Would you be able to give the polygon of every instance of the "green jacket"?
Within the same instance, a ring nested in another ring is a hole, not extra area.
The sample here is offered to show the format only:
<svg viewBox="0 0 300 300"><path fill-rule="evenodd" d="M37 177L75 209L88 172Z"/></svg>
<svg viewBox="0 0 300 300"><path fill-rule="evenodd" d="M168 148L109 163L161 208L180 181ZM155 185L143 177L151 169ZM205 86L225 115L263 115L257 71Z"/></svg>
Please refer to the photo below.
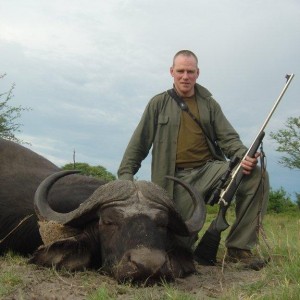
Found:
<svg viewBox="0 0 300 300"><path fill-rule="evenodd" d="M153 97L148 104L138 125L131 138L124 155L118 171L118 175L119 179L126 179L133 180L133 177L139 169L142 161L146 158L152 146L152 156L151 179L152 181L167 190L170 195L173 196L173 181L165 179L165 175L169 175L174 176L175 172L177 138L178 134L181 116L181 110L173 98L172 99L166 91ZM218 103L212 97L211 93L205 88L196 83L196 88L197 102L200 115L200 121L205 132L213 141L217 141L219 148L213 143L208 140L207 141L212 154L216 160L225 160L225 156L230 159L235 155L239 157L243 156L247 149L242 143L237 133L224 115Z"/></svg>

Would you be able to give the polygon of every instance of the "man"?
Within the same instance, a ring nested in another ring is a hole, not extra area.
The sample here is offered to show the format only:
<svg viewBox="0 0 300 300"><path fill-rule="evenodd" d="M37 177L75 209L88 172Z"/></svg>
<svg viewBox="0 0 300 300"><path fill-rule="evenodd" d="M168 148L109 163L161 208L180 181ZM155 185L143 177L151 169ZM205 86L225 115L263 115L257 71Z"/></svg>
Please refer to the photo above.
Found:
<svg viewBox="0 0 300 300"><path fill-rule="evenodd" d="M187 219L191 214L193 207L183 188L172 181L165 178L166 175L174 176L195 186L206 201L222 176L228 168L228 160L235 156L242 159L247 150L241 141L237 133L225 117L219 105L206 88L196 83L200 73L198 66L198 60L195 54L188 50L181 50L174 57L170 72L174 80L174 88L177 94L182 97L192 113L201 124L201 128L188 113L180 109L175 100L166 92L156 95L150 100L138 125L128 145L118 171L118 178L132 180L152 147L152 181L164 188L174 199L178 211ZM260 169L257 165L259 154L258 152L254 158L248 157L242 161L243 172L245 176L236 194L236 219L228 235L226 242L229 257L232 261L247 260L252 257L251 250L257 241L257 226L260 215L265 213L268 200L269 183L267 174L262 178ZM185 240L180 241L190 248L195 239Z"/></svg>

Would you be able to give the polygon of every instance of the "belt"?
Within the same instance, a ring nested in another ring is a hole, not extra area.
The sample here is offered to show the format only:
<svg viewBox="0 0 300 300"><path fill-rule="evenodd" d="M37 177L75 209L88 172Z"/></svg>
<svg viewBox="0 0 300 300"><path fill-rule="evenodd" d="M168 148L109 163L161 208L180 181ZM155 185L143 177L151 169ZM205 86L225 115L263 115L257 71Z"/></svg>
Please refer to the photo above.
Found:
<svg viewBox="0 0 300 300"><path fill-rule="evenodd" d="M175 172L182 171L186 171L195 169L203 167L208 161L211 161L209 160L206 161L199 165L194 167L175 167Z"/></svg>
<svg viewBox="0 0 300 300"><path fill-rule="evenodd" d="M202 167L204 164L201 165L193 167L185 167L187 168L181 167L175 167L175 171L177 172L182 171L186 171L196 169Z"/></svg>
<svg viewBox="0 0 300 300"><path fill-rule="evenodd" d="M197 168L195 167L186 168L180 167L175 167L175 171L178 172L178 171L191 170Z"/></svg>

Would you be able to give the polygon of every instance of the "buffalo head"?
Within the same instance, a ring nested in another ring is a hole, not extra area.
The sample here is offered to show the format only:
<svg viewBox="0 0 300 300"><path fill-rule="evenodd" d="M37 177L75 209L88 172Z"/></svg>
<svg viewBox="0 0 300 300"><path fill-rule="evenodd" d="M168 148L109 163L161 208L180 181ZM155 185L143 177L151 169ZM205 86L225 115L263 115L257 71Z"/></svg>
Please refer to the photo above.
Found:
<svg viewBox="0 0 300 300"><path fill-rule="evenodd" d="M162 188L150 182L144 181L137 181L117 180L106 184L100 187L84 202L76 209L68 213L58 213L51 208L47 201L47 195L52 185L60 178L75 171L62 171L50 176L41 184L36 193L35 200L36 213L41 221L54 221L66 228L72 228L72 234L64 239L60 237L48 244L42 246L35 252L31 261L39 265L62 267L72 270L78 270L86 268L97 268L107 272L120 281L127 279L134 280L145 280L149 278L165 278L170 279L187 275L195 270L192 254L187 250L177 245L173 235L189 236L197 234L204 224L205 218L205 203L192 188L175 178L171 178L184 186L192 197L195 208L194 213L189 220L184 221L174 207L173 202Z"/></svg>

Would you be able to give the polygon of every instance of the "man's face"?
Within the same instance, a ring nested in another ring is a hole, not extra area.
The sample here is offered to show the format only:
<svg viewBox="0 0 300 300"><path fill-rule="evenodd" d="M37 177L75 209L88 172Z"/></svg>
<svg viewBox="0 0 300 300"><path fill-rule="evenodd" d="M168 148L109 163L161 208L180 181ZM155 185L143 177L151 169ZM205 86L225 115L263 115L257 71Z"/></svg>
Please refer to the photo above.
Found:
<svg viewBox="0 0 300 300"><path fill-rule="evenodd" d="M194 95L194 86L199 75L199 69L197 65L196 59L192 56L179 55L175 58L174 64L170 69L171 76L174 78L174 84L176 89L181 96L188 97Z"/></svg>

